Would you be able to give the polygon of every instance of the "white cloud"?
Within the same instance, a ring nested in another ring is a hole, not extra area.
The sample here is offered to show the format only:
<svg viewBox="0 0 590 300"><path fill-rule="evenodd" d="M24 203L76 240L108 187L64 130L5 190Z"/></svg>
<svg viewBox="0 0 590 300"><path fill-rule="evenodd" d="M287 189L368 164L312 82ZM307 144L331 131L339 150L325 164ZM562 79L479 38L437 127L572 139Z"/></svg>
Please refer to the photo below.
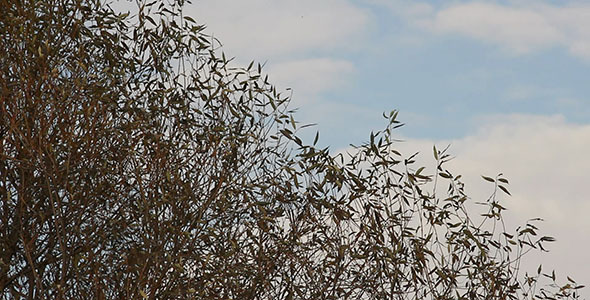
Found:
<svg viewBox="0 0 590 300"><path fill-rule="evenodd" d="M418 151L422 153L417 157L416 167L426 166L426 173L432 173L435 169L436 164L432 154L432 148L435 144L439 150L451 145L449 152L454 158L445 166L455 175L462 175L466 191L473 202L486 200L493 191L493 185L483 180L480 175L493 177L501 172L510 182L508 188L512 196L502 195L500 199L502 205L508 208L504 216L509 230L513 230L531 218L541 217L546 221L539 224L542 234L556 237L557 242L549 244L550 253L532 253L523 261L522 270L532 272L542 263L545 271L555 269L563 280L566 274L586 285L590 284L590 275L579 267L590 265L590 258L587 254L587 250L590 246L590 219L588 215L590 208L590 197L588 193L590 162L589 152L590 146L590 124L584 125L569 123L560 115L548 116L522 115L498 115L479 118L480 125L475 134L452 140L439 140L415 139L400 137L405 141L397 144L397 150L408 156ZM347 148L339 151L343 153L351 149ZM400 117L403 122L404 118L403 112ZM581 295L588 295L583 290Z"/></svg>
<svg viewBox="0 0 590 300"><path fill-rule="evenodd" d="M538 11L484 3L468 3L450 7L437 12L432 21L431 29L437 32L463 34L474 38L499 44L520 53L529 51L533 49L546 46L560 42L564 38L559 30L548 20L547 16Z"/></svg>
<svg viewBox="0 0 590 300"><path fill-rule="evenodd" d="M313 59L296 60L277 63L276 64L270 63L266 71L269 75L269 80L281 89L286 88L292 88L294 91L294 100L296 105L307 102L317 94L324 91L336 88L347 81L349 77L354 71L354 66L350 62L343 60L338 60L327 58L317 58Z"/></svg>
<svg viewBox="0 0 590 300"><path fill-rule="evenodd" d="M240 59L248 60L252 59L261 60L277 57L289 56L307 52L340 49L351 49L359 45L359 40L369 24L370 19L367 12L355 6L344 0L333 0L317 1L311 0L283 1L261 0L244 1L222 0L213 1L195 1L188 13L195 16L198 21L207 24L208 28L207 32L213 34L224 43L224 50L231 55L238 55Z"/></svg>
<svg viewBox="0 0 590 300"><path fill-rule="evenodd" d="M565 226L581 225L580 222L587 222L582 208L586 207L587 198L584 194L587 170L590 170L590 159L586 158L590 144L590 127L566 123L561 116L544 117L535 116L512 115L490 118L477 134L454 142L454 147L457 158L453 163L458 170L470 173L477 179L476 172L483 172L493 175L501 172L512 179L513 198L509 201L513 202L513 208L523 213L532 213L541 214ZM566 204L567 208L555 209Z"/></svg>
<svg viewBox="0 0 590 300"><path fill-rule="evenodd" d="M269 81L274 84L281 90L292 87L294 94L293 105L298 106L302 104L320 100L320 93L329 89L336 88L345 83L354 70L352 62L331 57L335 50L340 54L360 49L364 35L370 25L370 17L367 10L362 9L345 0L327 0L323 1L305 0L288 0L284 1L262 0L238 1L229 0L201 1L196 0L186 13L193 16L197 22L206 24L207 28L205 32L220 40L223 46L223 50L229 58L235 56L237 65L246 65L252 60L267 63L263 73L269 74Z"/></svg>
<svg viewBox="0 0 590 300"><path fill-rule="evenodd" d="M571 227L584 224L590 229L590 218L586 218L585 208L590 208L590 198L585 192L588 179L587 174L590 169L590 158L587 153L590 148L590 125L569 124L561 115L547 116L521 115L516 114L483 117L479 119L481 125L475 134L452 140L436 140L408 139L398 146L405 153L419 151L423 153L423 164L434 165L431 156L433 144L441 149L450 144L451 154L455 157L447 166L456 172L462 174L474 198L486 197L489 193L488 187L481 179L480 175L494 176L502 172L511 182L512 197L508 200L512 209L523 215L538 215L554 221L558 227Z"/></svg>
<svg viewBox="0 0 590 300"><path fill-rule="evenodd" d="M455 175L462 174L466 185L466 192L476 201L485 200L490 194L492 186L481 179L481 175L494 176L502 172L510 181L509 189L513 196L503 198L503 205L509 208L506 216L510 225L515 226L533 217L540 217L546 220L540 224L543 233L556 237L558 241L550 245L551 253L542 255L533 255L525 260L524 269L535 270L540 262L547 268L554 268L563 275L568 274L581 283L590 284L590 275L579 268L590 264L590 258L587 254L587 250L590 245L590 219L588 215L590 208L590 197L587 190L589 180L590 160L588 156L590 145L590 124L582 125L569 123L561 116L504 115L484 118L480 120L482 125L475 134L459 139L444 141L409 139L400 145L400 149L405 153L420 151L423 165L433 166L432 147L435 143L439 149L451 144L450 153L455 157L447 166Z"/></svg>
<svg viewBox="0 0 590 300"><path fill-rule="evenodd" d="M451 165L457 171L464 172L468 186L475 194L483 195L488 187L478 178L481 173L492 175L502 172L511 180L510 190L513 196L506 199L504 203L511 210L509 216L522 220L531 217L543 217L546 221L542 228L552 229L549 233L556 236L559 241L551 246L552 252L543 259L543 263L571 275L585 283L590 283L590 276L580 270L579 265L590 265L590 260L587 255L587 249L590 245L590 219L586 216L590 208L590 200L587 192L588 174L590 167L590 160L587 155L590 148L590 125L578 125L567 123L561 115L550 117L514 115L490 118L476 135L455 141L453 149L457 156ZM529 263L530 268L537 267Z"/></svg>
<svg viewBox="0 0 590 300"><path fill-rule="evenodd" d="M423 13L416 16L411 22L433 32L441 34L457 34L498 45L504 49L514 53L521 54L541 49L558 46L566 48L571 54L590 60L590 4L582 4L562 6L557 6L535 3L520 3L502 4L478 2L470 2L451 5L428 14Z"/></svg>

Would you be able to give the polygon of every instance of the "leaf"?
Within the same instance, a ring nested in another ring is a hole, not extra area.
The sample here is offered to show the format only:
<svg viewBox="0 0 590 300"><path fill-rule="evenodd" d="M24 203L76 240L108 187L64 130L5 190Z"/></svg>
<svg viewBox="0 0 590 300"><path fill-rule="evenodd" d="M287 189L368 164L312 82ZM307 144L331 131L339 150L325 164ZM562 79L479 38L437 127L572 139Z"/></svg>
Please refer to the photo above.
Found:
<svg viewBox="0 0 590 300"><path fill-rule="evenodd" d="M149 15L145 15L145 18L151 23L155 26L157 26L157 24Z"/></svg>
<svg viewBox="0 0 590 300"><path fill-rule="evenodd" d="M499 188L505 193L511 196L510 192L503 186L502 185L498 185Z"/></svg>
<svg viewBox="0 0 590 300"><path fill-rule="evenodd" d="M425 168L426 167L421 167L416 171L415 175L420 175L420 174Z"/></svg>
<svg viewBox="0 0 590 300"><path fill-rule="evenodd" d="M495 182L495 180L493 178L485 176L482 176L483 179L490 182Z"/></svg>
<svg viewBox="0 0 590 300"><path fill-rule="evenodd" d="M526 228L519 231L519 235L528 234L536 235L536 232L531 228ZM543 239L544 238L541 238L541 242Z"/></svg>
<svg viewBox="0 0 590 300"><path fill-rule="evenodd" d="M440 176L447 179L452 178L452 176L446 173L440 172L439 175Z"/></svg>
<svg viewBox="0 0 590 300"><path fill-rule="evenodd" d="M140 288L139 292L141 296L145 299L149 298L148 297L146 293L142 290Z"/></svg>
<svg viewBox="0 0 590 300"><path fill-rule="evenodd" d="M435 145L433 145L433 150L434 158L438 161L439 159L437 150Z"/></svg>

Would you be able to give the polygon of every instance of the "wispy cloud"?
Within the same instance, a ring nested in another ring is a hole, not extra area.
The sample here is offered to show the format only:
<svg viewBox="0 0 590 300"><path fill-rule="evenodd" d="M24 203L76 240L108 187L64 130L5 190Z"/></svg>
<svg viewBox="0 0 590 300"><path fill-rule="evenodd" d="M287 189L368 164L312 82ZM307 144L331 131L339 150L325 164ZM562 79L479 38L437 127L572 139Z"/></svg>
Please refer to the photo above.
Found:
<svg viewBox="0 0 590 300"><path fill-rule="evenodd" d="M539 217L546 221L539 225L542 233L556 237L558 241L548 247L552 251L547 254L536 253L524 259L522 271L533 271L542 263L545 271L554 267L562 275L569 274L581 284L590 284L590 276L578 266L590 264L587 250L590 245L590 220L587 216L590 206L590 197L587 192L588 172L590 164L587 154L590 147L590 124L584 125L569 123L560 115L546 116L513 114L511 115L487 115L479 118L479 125L474 134L451 140L414 139L399 137L405 141L397 144L397 150L407 156L420 151L415 167L426 166L425 174L434 172L436 164L432 154L432 148L435 144L439 150L451 144L449 152L454 158L445 166L455 175L462 175L466 191L472 202L485 201L492 193L494 186L483 180L480 175L493 177L501 172L510 181L509 190L513 196L499 195L500 204L510 209L505 213L507 229L512 231L529 219ZM346 148L338 151L342 153L353 150Z"/></svg>
<svg viewBox="0 0 590 300"><path fill-rule="evenodd" d="M217 0L213 1L196 1L186 12L209 28L205 31L220 40L223 45L222 49L228 57L235 57L240 65L253 60L266 63L265 73L269 74L271 82L281 89L292 88L294 92L293 104L297 106L307 103L319 101L321 92L338 87L346 82L354 72L355 68L352 62L334 56L334 52L341 56L359 48L371 23L369 12L345 0L328 0L322 1L304 0L273 1L269 0L236 1L230 0Z"/></svg>
<svg viewBox="0 0 590 300"><path fill-rule="evenodd" d="M570 53L590 60L590 5L586 4L563 6L564 7L527 3L525 7L517 4L505 5L476 2L456 5L438 11L430 21L429 28L437 33L456 33L487 42L493 43L516 53L523 53L556 46L565 47Z"/></svg>
<svg viewBox="0 0 590 300"><path fill-rule="evenodd" d="M196 1L188 12L197 17L199 21L208 25L209 31L225 43L224 49L228 52L238 55L243 59L254 59L263 60L295 55L304 53L354 48L369 24L370 18L366 11L344 0L331 0L319 1L309 0L287 1L255 0L249 1L216 0L214 1Z"/></svg>
<svg viewBox="0 0 590 300"><path fill-rule="evenodd" d="M590 206L590 197L587 192L590 161L587 156L590 148L590 125L581 125L567 122L561 115L547 116L525 115L495 115L480 118L479 126L475 134L452 140L408 139L399 145L399 149L406 154L421 151L421 165L433 166L432 146L436 144L439 149L451 144L451 153L455 158L446 166L451 170L463 175L468 195L475 201L485 200L489 195L493 187L481 179L481 175L494 176L501 172L511 181L510 190L512 197L504 197L502 205L508 207L508 221L512 226L533 217L540 217L546 220L542 227L549 230L544 232L557 238L558 242L550 246L551 253L542 257L534 255L524 266L529 269L536 268L541 261L545 266L555 267L561 272L570 274L576 279L585 283L590 283L590 277L580 270L579 266L590 264L586 251L590 244L590 220L587 216Z"/></svg>
<svg viewBox="0 0 590 300"><path fill-rule="evenodd" d="M308 102L319 93L332 89L337 88L346 82L353 73L355 68L351 62L344 60L340 60L329 58L314 58L310 59L295 60L276 63L270 63L267 69L266 68L272 82L276 84L279 88L291 88L296 87L295 105L302 104Z"/></svg>
<svg viewBox="0 0 590 300"><path fill-rule="evenodd" d="M587 159L587 149L590 149L590 125L582 125L567 122L561 115L548 116L514 114L510 115L495 115L480 117L476 123L480 124L473 134L461 138L450 140L408 139L398 145L404 153L419 151L426 157L423 163L428 164L434 162L430 159L433 144L441 149L450 144L452 153L455 158L447 165L450 169L462 173L475 198L487 196L489 189L481 190L482 183L480 175L495 175L502 172L512 182L511 189L513 196L510 201L513 209L524 215L536 214L555 221L562 226L580 225L581 221L590 229L590 219L584 217L585 212L582 208L590 208L589 196L585 193L587 177L587 172L590 168L590 159ZM568 206L557 210L553 209L560 206L566 197Z"/></svg>
<svg viewBox="0 0 590 300"><path fill-rule="evenodd" d="M429 29L438 33L455 33L464 35L487 42L498 44L518 53L525 53L539 48L567 42L563 32L551 21L551 9L541 9L523 8L483 3L468 3L449 7L436 12L429 24Z"/></svg>
<svg viewBox="0 0 590 300"><path fill-rule="evenodd" d="M389 6L396 16L401 16L409 24L440 35L453 34L464 36L488 43L494 44L511 53L518 54L523 54L553 47L562 47L574 55L590 61L590 4L583 3L560 6L526 1L514 1L504 4L489 2L465 2L436 8L426 3L403 4L399 1L394 1ZM387 2L379 0L371 0L375 2Z"/></svg>

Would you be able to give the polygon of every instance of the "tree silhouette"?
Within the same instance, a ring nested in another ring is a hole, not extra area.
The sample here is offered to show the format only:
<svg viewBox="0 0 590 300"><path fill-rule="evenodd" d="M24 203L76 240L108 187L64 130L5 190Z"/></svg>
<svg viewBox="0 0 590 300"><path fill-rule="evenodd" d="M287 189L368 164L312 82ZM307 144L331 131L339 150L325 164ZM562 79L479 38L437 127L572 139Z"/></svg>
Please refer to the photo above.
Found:
<svg viewBox="0 0 590 300"><path fill-rule="evenodd" d="M328 150L304 143L296 134L301 127L288 107L289 97L278 92L263 75L260 64L239 69L219 51L219 42L204 33L205 27L182 13L183 1L138 1L135 13L120 13L98 0L10 0L0 2L0 69L0 294L2 299L456 299L578 298L576 282L557 286L555 273L518 274L522 254L553 239L540 235L532 222L511 233L503 227L502 209L495 192L509 193L505 177L483 178L494 184L493 195L482 204L487 212L480 216L467 208L472 201L465 193L460 179L444 167L450 155L435 148L436 170L415 167L414 156L405 157L397 151L394 129L400 126L396 111L385 115L389 125L383 131L371 133L369 141L345 154L333 155ZM549 285L536 287L543 276L552 279Z"/></svg>

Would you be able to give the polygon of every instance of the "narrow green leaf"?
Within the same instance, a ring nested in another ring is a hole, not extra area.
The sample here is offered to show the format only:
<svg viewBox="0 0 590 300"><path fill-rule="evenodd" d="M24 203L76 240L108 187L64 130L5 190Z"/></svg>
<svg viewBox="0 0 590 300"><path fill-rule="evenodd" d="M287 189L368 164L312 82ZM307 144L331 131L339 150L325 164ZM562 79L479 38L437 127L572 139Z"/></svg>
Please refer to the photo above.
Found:
<svg viewBox="0 0 590 300"><path fill-rule="evenodd" d="M483 179L490 182L495 182L495 180L493 178L485 176L482 176Z"/></svg>
<svg viewBox="0 0 590 300"><path fill-rule="evenodd" d="M425 168L426 167L421 167L416 171L415 175L420 175L420 174Z"/></svg>
<svg viewBox="0 0 590 300"><path fill-rule="evenodd" d="M440 176L444 178L448 178L446 179L452 178L452 176L446 173L440 172L439 175Z"/></svg>
<svg viewBox="0 0 590 300"><path fill-rule="evenodd" d="M434 158L438 161L439 159L437 150L435 145L433 145L433 150Z"/></svg>
<svg viewBox="0 0 590 300"><path fill-rule="evenodd" d="M499 188L505 193L511 196L510 192L503 186L502 185L498 185Z"/></svg>

